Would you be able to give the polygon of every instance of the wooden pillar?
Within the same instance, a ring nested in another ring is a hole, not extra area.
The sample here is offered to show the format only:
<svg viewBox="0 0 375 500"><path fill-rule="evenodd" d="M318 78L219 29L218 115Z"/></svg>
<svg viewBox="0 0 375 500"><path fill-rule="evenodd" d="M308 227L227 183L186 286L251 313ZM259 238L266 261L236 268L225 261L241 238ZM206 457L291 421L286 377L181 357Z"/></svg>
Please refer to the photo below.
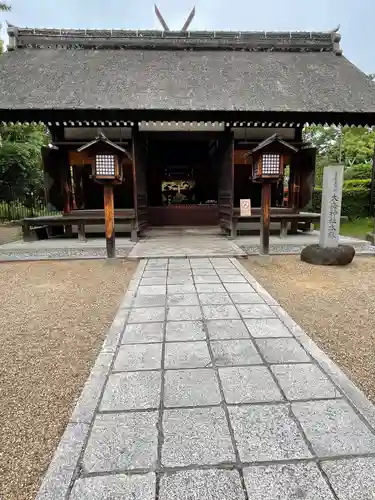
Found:
<svg viewBox="0 0 375 500"><path fill-rule="evenodd" d="M64 167L61 172L61 178L63 197L63 209L64 213L68 213L71 212L72 208L72 199L71 188L70 169L69 165L64 165Z"/></svg>
<svg viewBox="0 0 375 500"><path fill-rule="evenodd" d="M288 205L293 211L297 211L299 206L300 182L300 173L297 164L292 163L291 168L291 172L288 193ZM292 234L297 234L298 230L298 221L291 221L291 225L290 232Z"/></svg>
<svg viewBox="0 0 375 500"><path fill-rule="evenodd" d="M115 258L116 256L115 242L114 219L114 192L112 184L106 183L104 186L104 202L105 224L106 247L107 251L107 258Z"/></svg>
<svg viewBox="0 0 375 500"><path fill-rule="evenodd" d="M291 169L290 180L288 190L288 206L294 210L298 209L299 202L300 180L300 173L296 166L292 164Z"/></svg>
<svg viewBox="0 0 375 500"><path fill-rule="evenodd" d="M261 230L260 253L263 255L269 255L269 247L270 225L270 217L271 195L271 182L264 182L262 185L262 200L261 223Z"/></svg>

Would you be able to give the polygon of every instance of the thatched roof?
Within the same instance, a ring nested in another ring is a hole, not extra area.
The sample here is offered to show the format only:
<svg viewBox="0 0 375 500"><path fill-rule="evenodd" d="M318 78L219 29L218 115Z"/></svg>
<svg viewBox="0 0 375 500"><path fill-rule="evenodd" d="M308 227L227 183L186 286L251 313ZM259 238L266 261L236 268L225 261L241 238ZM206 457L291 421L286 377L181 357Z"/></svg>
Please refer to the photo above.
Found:
<svg viewBox="0 0 375 500"><path fill-rule="evenodd" d="M10 50L0 57L0 110L55 109L93 110L97 109L206 111L289 112L375 113L375 84L341 54L339 33L301 33L173 32L94 30L45 30L21 29L11 26L8 30L10 37Z"/></svg>

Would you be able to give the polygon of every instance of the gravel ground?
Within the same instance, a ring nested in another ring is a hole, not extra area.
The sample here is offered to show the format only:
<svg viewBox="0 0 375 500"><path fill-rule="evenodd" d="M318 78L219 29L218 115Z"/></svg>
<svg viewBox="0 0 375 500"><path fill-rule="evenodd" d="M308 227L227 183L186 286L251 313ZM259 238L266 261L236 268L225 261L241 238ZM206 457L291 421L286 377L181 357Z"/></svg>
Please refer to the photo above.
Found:
<svg viewBox="0 0 375 500"><path fill-rule="evenodd" d="M5 223L4 225L0 224L0 245L7 243L10 243L19 240L21 237L21 228L18 226L6 225Z"/></svg>
<svg viewBox="0 0 375 500"><path fill-rule="evenodd" d="M48 466L77 398L100 348L105 332L112 320L125 289L137 263L119 261L111 264L101 261L71 261L67 262L45 262L0 264L0 302L1 306L0 323L0 496L1 500L30 500L34 499L44 472Z"/></svg>
<svg viewBox="0 0 375 500"><path fill-rule="evenodd" d="M70 248L67 246L66 248L54 249L21 250L2 250L0 246L0 261L16 261L39 260L69 259L71 258L76 259L105 258L107 254L106 249L94 248L90 248L82 249ZM131 250L131 248L116 248L116 256L119 258L126 258Z"/></svg>
<svg viewBox="0 0 375 500"><path fill-rule="evenodd" d="M357 384L375 404L375 257L356 256L351 266L343 267L320 267L301 262L299 256L273 256L266 260L259 257L249 257L248 260L240 259L241 264L275 297L291 316L314 340Z"/></svg>
<svg viewBox="0 0 375 500"><path fill-rule="evenodd" d="M270 244L270 255L285 254L294 254L299 255L305 247L306 245L290 245ZM368 244L355 244L356 254L375 254L375 246ZM255 245L251 246L247 245L240 245L243 250L249 255L259 255L260 249L259 245Z"/></svg>

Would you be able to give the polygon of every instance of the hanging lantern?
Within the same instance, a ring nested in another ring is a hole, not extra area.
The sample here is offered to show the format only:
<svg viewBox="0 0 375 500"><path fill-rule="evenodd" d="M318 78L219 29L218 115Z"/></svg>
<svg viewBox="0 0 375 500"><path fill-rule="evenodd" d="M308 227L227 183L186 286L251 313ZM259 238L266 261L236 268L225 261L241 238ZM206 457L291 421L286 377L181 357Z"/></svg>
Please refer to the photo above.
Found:
<svg viewBox="0 0 375 500"><path fill-rule="evenodd" d="M125 155L130 158L126 150L118 145L109 140L101 133L96 139L80 147L77 152L80 152L86 150L89 155L93 157L92 170L92 176L95 181L100 182L111 182L115 184L121 183L123 179L122 161Z"/></svg>
<svg viewBox="0 0 375 500"><path fill-rule="evenodd" d="M262 142L255 148L250 153L253 159L252 174L252 178L254 182L258 182L277 181L284 176L284 155L290 154L291 151L295 153L299 150L280 138L275 134L269 138Z"/></svg>

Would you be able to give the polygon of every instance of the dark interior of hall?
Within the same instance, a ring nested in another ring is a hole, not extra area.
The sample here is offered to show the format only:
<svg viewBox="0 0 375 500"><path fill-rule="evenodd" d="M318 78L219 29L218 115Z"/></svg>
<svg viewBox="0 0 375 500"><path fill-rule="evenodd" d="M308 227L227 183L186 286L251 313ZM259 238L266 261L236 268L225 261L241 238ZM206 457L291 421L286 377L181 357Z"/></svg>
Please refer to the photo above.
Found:
<svg viewBox="0 0 375 500"><path fill-rule="evenodd" d="M150 138L148 142L147 155L147 177L148 199L149 206L192 205L210 203L217 203L218 197L218 167L211 161L210 151L211 141L203 140L183 140L177 136L174 140L164 140Z"/></svg>

